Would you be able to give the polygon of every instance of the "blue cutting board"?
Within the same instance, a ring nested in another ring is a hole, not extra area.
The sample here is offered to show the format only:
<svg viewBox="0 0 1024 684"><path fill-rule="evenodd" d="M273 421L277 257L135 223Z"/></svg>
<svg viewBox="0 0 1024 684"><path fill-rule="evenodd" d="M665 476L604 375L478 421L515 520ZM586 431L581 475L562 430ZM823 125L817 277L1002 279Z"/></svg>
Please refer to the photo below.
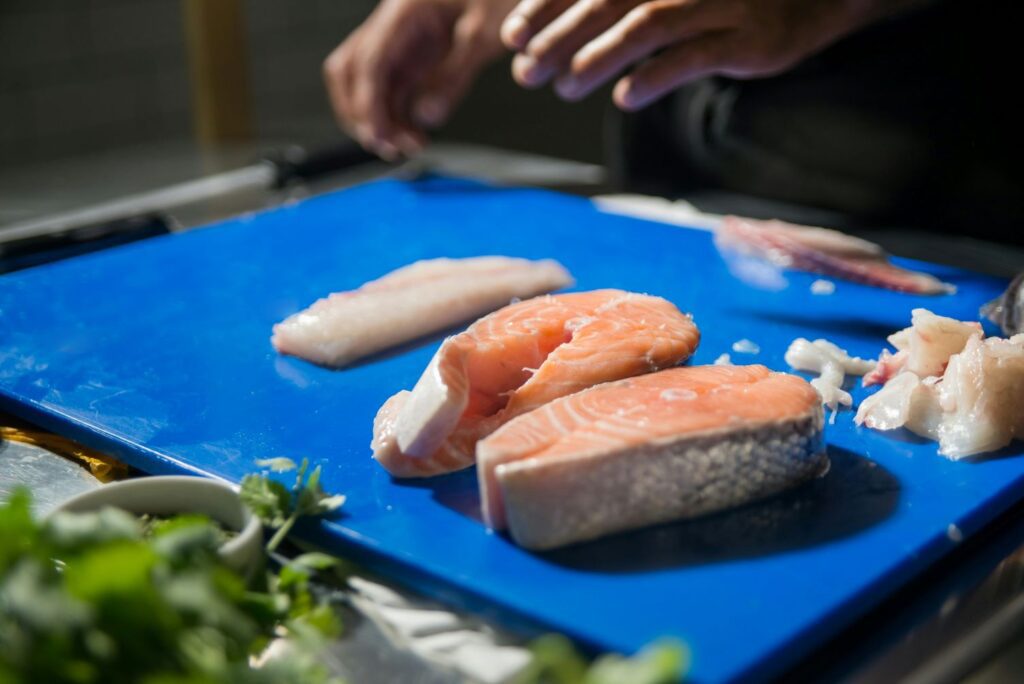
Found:
<svg viewBox="0 0 1024 684"><path fill-rule="evenodd" d="M413 183L381 181L186 234L163 237L0 278L0 407L114 454L149 473L201 473L237 481L262 457L307 457L322 466L325 489L349 495L342 518L306 533L441 598L566 632L596 647L629 652L660 635L677 635L692 647L694 681L713 682L775 675L974 532L1021 496L1024 466L1020 444L982 462L952 462L937 455L935 445L902 433L889 435L855 427L847 410L826 430L833 466L827 477L771 501L701 520L657 527L542 555L527 552L481 526L473 471L415 483L394 481L370 459L371 420L390 394L412 386L440 342L437 337L349 370L334 372L275 354L268 341L271 325L328 292L349 289L417 259L491 254L557 258L575 274L578 289L614 287L662 295L693 314L704 336L693 363L709 363L725 351L737 362L759 362L784 371L783 352L794 337L828 337L858 356L875 357L889 332L906 326L914 306L970 320L1006 283L972 273L914 263L959 286L957 296L915 297L837 281L834 295L812 295L813 276L788 272L784 289L753 288L730 273L707 233L599 213L585 200L540 191L493 188L465 181L430 179ZM731 344L745 337L760 346L759 354L732 353Z"/></svg>

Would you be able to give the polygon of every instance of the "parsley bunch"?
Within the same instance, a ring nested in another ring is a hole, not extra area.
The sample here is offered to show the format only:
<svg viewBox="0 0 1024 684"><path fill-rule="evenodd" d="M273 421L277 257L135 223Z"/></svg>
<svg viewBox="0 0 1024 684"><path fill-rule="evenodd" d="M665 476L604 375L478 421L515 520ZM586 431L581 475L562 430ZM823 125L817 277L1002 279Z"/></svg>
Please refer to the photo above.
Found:
<svg viewBox="0 0 1024 684"><path fill-rule="evenodd" d="M572 642L563 635L550 634L535 639L530 645L532 656L531 663L517 679L517 684L673 684L682 678L689 665L689 651L683 643L671 638L660 639L648 645L630 658L612 653L602 655L590 663L578 652Z"/></svg>
<svg viewBox="0 0 1024 684"><path fill-rule="evenodd" d="M313 599L308 584L311 573L330 564L330 559L319 554L301 557L268 580L265 590L253 590L221 563L216 551L222 534L212 522L191 515L146 534L141 520L116 508L81 514L60 513L41 523L31 516L29 494L21 489L0 506L0 683L41 682L56 684L217 684L328 683L330 675L315 656L321 639L340 630L332 610ZM288 654L255 668L249 663L278 634L290 635Z"/></svg>
<svg viewBox="0 0 1024 684"><path fill-rule="evenodd" d="M322 553L304 553L250 586L220 562L217 552L225 531L204 516L188 514L165 520L145 520L113 508L85 514L60 513L40 523L31 515L29 494L21 489L0 505L0 683L95 684L324 684L334 681L318 658L325 637L341 632L335 612L311 592L310 579L318 572L337 567L339 561ZM666 684L679 680L686 668L689 655L682 644L669 640L658 641L631 658L606 653L590 664L564 636L550 634L531 643L532 661L518 682L533 684ZM266 547L272 554L299 518L334 513L344 502L344 496L328 496L319 485L320 471L281 457L256 463L277 473L297 471L292 488L260 474L245 477L239 495L267 526L276 530ZM254 665L271 640L286 635L285 655Z"/></svg>

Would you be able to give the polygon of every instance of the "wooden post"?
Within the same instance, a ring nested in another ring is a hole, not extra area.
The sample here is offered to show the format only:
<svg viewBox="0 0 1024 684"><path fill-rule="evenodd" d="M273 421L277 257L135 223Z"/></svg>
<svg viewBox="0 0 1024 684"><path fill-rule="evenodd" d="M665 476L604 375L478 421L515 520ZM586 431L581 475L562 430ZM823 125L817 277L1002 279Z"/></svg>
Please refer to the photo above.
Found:
<svg viewBox="0 0 1024 684"><path fill-rule="evenodd" d="M241 0L183 0L185 37L189 63L194 121L197 137L202 145L251 139L253 131L248 65L246 31Z"/></svg>

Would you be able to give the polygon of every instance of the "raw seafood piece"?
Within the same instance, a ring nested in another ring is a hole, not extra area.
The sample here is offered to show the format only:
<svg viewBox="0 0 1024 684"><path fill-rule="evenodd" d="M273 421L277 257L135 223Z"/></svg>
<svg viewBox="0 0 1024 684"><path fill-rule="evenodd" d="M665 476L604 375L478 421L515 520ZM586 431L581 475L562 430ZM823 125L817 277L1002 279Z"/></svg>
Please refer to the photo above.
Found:
<svg viewBox="0 0 1024 684"><path fill-rule="evenodd" d="M656 523L697 516L767 497L822 473L828 462L822 437L823 417L818 394L804 379L755 366L680 367L599 386L556 400L508 423L478 444L478 476L485 522L494 529L508 528L517 544L534 549L550 548Z"/></svg>
<svg viewBox="0 0 1024 684"><path fill-rule="evenodd" d="M863 375L872 371L875 367L875 362L851 356L835 344L823 339L819 339L812 342L804 338L798 338L791 343L784 357L787 364L797 370L820 373L819 377L811 381L811 385L820 393L822 402L835 412L840 404L846 406L852 405L852 397L841 388L846 375Z"/></svg>
<svg viewBox="0 0 1024 684"><path fill-rule="evenodd" d="M733 343L731 347L734 352L739 353L756 355L756 354L760 353L760 346L748 339L744 338Z"/></svg>
<svg viewBox="0 0 1024 684"><path fill-rule="evenodd" d="M1020 273L1013 280L1006 291L999 297L982 307L980 314L1000 326L1003 333L1009 336L1024 332L1024 273Z"/></svg>
<svg viewBox="0 0 1024 684"><path fill-rule="evenodd" d="M955 288L927 274L903 269L890 263L888 255L877 244L830 229L795 225L776 220L764 221L726 216L715 234L715 242L721 252L756 257L768 261L778 267L812 272L883 288L917 294L937 294L954 292Z"/></svg>
<svg viewBox="0 0 1024 684"><path fill-rule="evenodd" d="M560 264L552 260L532 261L516 258L486 256L461 259L436 259L417 262L394 271L355 290L332 294L274 326L271 341L277 352L296 356L325 366L340 367L366 356L479 316L506 305L515 298L528 298L571 285L573 279Z"/></svg>
<svg viewBox="0 0 1024 684"><path fill-rule="evenodd" d="M983 333L980 324L975 322L965 322L937 315L923 308L912 310L911 326L892 334L887 338L890 344L898 350L894 356L886 350L882 353L875 371L866 375L864 379L864 386L884 383L890 378L905 370L923 378L942 374L950 357L962 350L970 338Z"/></svg>
<svg viewBox="0 0 1024 684"><path fill-rule="evenodd" d="M541 297L510 305L474 323L467 331L445 340L412 391L398 392L382 406L374 422L373 455L391 474L401 477L424 477L472 466L476 442L512 418L555 399L600 383L646 373L678 364L692 355L700 336L690 317L662 298L614 290L598 291Z"/></svg>
<svg viewBox="0 0 1024 684"><path fill-rule="evenodd" d="M819 279L812 282L810 289L812 294L824 296L834 294L836 285L831 281Z"/></svg>
<svg viewBox="0 0 1024 684"><path fill-rule="evenodd" d="M1009 339L997 338L982 339L982 333L978 330L967 340L961 352L951 355L941 376L922 377L908 370L889 380L881 390L862 402L855 421L875 429L888 430L902 427L939 442L939 453L954 459L998 449L1024 435L1024 341L1024 334Z"/></svg>

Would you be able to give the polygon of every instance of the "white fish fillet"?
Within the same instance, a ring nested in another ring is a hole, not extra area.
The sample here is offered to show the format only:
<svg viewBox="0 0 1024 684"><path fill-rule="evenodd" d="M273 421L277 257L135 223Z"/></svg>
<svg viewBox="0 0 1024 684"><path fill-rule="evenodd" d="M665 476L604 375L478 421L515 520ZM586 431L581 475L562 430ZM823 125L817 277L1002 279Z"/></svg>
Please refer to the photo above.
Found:
<svg viewBox="0 0 1024 684"><path fill-rule="evenodd" d="M963 350L968 340L982 332L980 324L976 322L965 322L937 315L923 308L912 310L911 326L889 336L888 341L898 352L894 355L884 351L874 372L864 377L864 385L881 384L904 370L914 373L921 379L942 374L951 356Z"/></svg>
<svg viewBox="0 0 1024 684"><path fill-rule="evenodd" d="M847 406L852 405L852 396L841 388L846 375L863 375L872 371L875 367L875 362L851 356L835 344L823 339L819 339L812 342L804 338L798 338L791 343L785 355L785 362L797 370L819 373L819 377L811 381L811 385L818 391L822 398L823 404L835 412L840 405Z"/></svg>
<svg viewBox="0 0 1024 684"><path fill-rule="evenodd" d="M887 430L905 427L915 433L939 441L939 454L955 459L999 449L1024 434L1024 337L1020 334L1009 339L997 338L983 339L979 330L968 338L961 352L950 355L941 376L935 375L924 378L906 369L888 381L880 391L861 402L855 421L875 429Z"/></svg>
<svg viewBox="0 0 1024 684"><path fill-rule="evenodd" d="M553 260L532 261L524 259L494 256L460 259L436 259L417 262L394 271L355 290L332 294L274 326L271 341L277 352L296 356L324 366L341 367L372 354L477 317L507 305L512 299L532 297L571 285L573 281L566 269Z"/></svg>

